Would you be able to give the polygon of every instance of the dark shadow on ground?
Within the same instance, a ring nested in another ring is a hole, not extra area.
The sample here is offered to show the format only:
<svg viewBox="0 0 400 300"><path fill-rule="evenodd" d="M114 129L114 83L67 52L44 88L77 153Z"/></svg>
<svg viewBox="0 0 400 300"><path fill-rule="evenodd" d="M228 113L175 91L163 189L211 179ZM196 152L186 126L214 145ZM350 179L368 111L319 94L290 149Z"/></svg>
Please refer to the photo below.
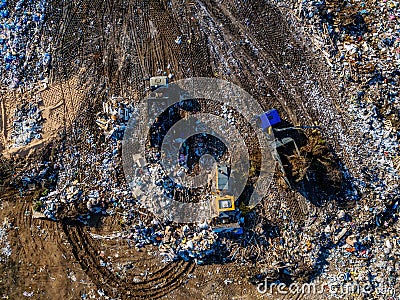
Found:
<svg viewBox="0 0 400 300"><path fill-rule="evenodd" d="M356 192L351 186L351 181L346 176L346 172L337 156L329 145L329 141L325 140L316 128L298 128L287 122L282 122L279 127L274 130L275 138L279 141L284 144L277 148L278 153L291 188L297 191L315 206L320 207L329 201L336 201L342 205L352 205L344 202L355 197L349 197L349 192L356 196Z"/></svg>

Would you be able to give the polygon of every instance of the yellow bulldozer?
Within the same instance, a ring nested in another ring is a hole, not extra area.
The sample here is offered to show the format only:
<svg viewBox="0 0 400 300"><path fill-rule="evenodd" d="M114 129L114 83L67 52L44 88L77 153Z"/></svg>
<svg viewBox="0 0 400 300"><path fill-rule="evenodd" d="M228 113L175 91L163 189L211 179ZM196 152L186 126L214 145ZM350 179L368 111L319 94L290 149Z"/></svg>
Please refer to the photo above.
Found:
<svg viewBox="0 0 400 300"><path fill-rule="evenodd" d="M235 197L232 195L230 193L229 181L230 171L227 165L221 164L216 165L216 191L214 207L217 216L215 219L214 232L219 233L229 233L238 235L243 233L243 229L239 224L241 212L235 205Z"/></svg>

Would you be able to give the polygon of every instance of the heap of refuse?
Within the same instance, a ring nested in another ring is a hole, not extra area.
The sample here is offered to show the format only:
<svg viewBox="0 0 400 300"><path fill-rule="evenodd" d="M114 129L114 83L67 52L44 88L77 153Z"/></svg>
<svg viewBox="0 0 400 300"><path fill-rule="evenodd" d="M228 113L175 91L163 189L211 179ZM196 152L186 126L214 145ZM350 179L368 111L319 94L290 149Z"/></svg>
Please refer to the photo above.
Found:
<svg viewBox="0 0 400 300"><path fill-rule="evenodd" d="M52 167L57 174L57 181L54 188L37 199L34 208L45 217L54 220L59 220L63 218L65 212L72 213L71 207L80 207L76 214L76 219L87 226L93 214L112 215L117 213L122 215L121 220L126 229L122 232L120 237L139 250L148 245L157 246L164 262L180 259L193 260L200 264L211 255L215 253L215 249L218 245L217 236L208 224L188 226L168 224L157 220L155 216L143 212L140 205L132 194L124 179L121 160L121 135L116 135L115 127L125 125L124 113L108 115L109 105L101 118L96 122L103 134L104 142L96 141L96 136L87 128L76 130L66 137L67 142L60 145L59 153ZM25 172L23 176L28 177L30 181L39 180L41 172ZM73 138L78 135L83 142L79 144L73 143ZM106 128L103 124L103 120L110 121Z"/></svg>
<svg viewBox="0 0 400 300"><path fill-rule="evenodd" d="M42 125L43 121L41 111L37 103L31 102L25 102L24 104L18 105L14 112L14 118L12 130L10 137L12 141L11 147L19 147L27 145L34 140L38 140L42 138L41 131L42 133Z"/></svg>
<svg viewBox="0 0 400 300"><path fill-rule="evenodd" d="M385 186L382 190L383 197L387 198L393 194L395 187L392 183L398 181L399 162L400 118L399 77L400 73L399 64L400 28L397 21L400 10L398 1L364 1L322 2L303 0L300 5L291 1L277 1L277 6L290 6L293 22L300 22L306 26L296 26L298 32L307 37L310 47L315 53L316 57L320 57L322 63L329 65L335 78L339 85L342 110L348 113L345 117L351 121L351 130L358 133L361 139L349 141L346 145L340 145L351 153L359 153L360 161L355 163L364 167L361 174L352 174L357 180L358 189L363 193L371 178L375 178L380 182L384 182Z"/></svg>
<svg viewBox="0 0 400 300"><path fill-rule="evenodd" d="M183 227L177 226L173 226L162 224L156 220L152 220L150 224L146 226L141 220L129 230L131 231L124 236L129 244L133 244L138 251L147 245L151 245L158 246L160 254L163 258L162 262L170 262L178 259L182 259L186 261L195 260L198 264L202 264L206 258L215 253L217 245L217 235L212 231L211 227L206 224L192 226L184 225Z"/></svg>
<svg viewBox="0 0 400 300"><path fill-rule="evenodd" d="M186 225L181 228L173 228L169 226L165 226L164 237L162 243L160 246L161 255L164 257L163 261L167 262L177 258L181 258L186 261L194 259L198 264L202 264L205 258L215 253L215 250L217 246L217 239L218 237L207 224L202 224L194 228L191 228Z"/></svg>
<svg viewBox="0 0 400 300"><path fill-rule="evenodd" d="M43 27L45 22L47 2L43 0L28 1L22 0L17 1L15 5L11 5L11 1L5 0L0 0L0 84L12 88L16 88L20 86L28 87L40 80L46 79L47 74L51 59L50 50L50 44L48 40L42 36Z"/></svg>
<svg viewBox="0 0 400 300"><path fill-rule="evenodd" d="M343 287L349 285L349 290L359 288L355 293L369 297L381 298L398 295L398 277L400 266L395 258L399 255L398 230L400 191L399 142L400 138L399 57L400 28L397 20L400 11L398 1L367 1L321 2L304 0L300 3L290 1L275 1L277 5L287 10L282 10L292 22L303 26L297 26L295 30L303 36L322 63L329 65L340 88L340 106L343 117L351 121L349 131L356 132L360 139L349 140L346 145L340 145L349 152L359 154L354 163L360 167L351 180L357 190L359 198L352 206L344 210L331 202L318 209L308 225L293 223L293 212L283 203L266 204L271 214L269 219L272 223L279 224L280 234L270 239L269 252L264 259L271 270L275 267L274 262L280 261L282 265L280 270L287 274L301 276L299 265L306 265L312 276L308 280L312 282L320 279L324 285ZM328 296L338 298L351 295L338 288L329 290ZM362 290L363 286L370 290ZM270 190L275 188L273 183Z"/></svg>

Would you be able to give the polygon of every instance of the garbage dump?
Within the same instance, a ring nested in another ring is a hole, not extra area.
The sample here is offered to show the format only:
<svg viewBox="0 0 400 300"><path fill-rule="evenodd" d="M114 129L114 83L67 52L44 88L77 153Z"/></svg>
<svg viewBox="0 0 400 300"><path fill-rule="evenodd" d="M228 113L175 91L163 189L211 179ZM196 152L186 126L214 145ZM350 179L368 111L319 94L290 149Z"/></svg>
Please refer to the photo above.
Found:
<svg viewBox="0 0 400 300"><path fill-rule="evenodd" d="M342 136L340 167L349 186L343 186L343 194L334 201L323 198L319 206L309 201L304 190L291 191L278 171L262 203L253 209L242 206L244 233L235 237L215 234L211 223L185 225L166 222L145 211L124 179L121 160L121 142L127 122L136 108L133 100L122 97L104 97L103 110L92 112L96 116L93 128L79 118L59 143L53 146L53 155L41 162L31 161L29 167L12 175L22 198L32 183L47 188L35 198L34 210L54 221L74 220L89 228L96 216L121 216L121 231L114 235L139 252L155 247L164 264L179 260L194 261L199 265L211 262L234 262L237 266L260 265L258 279L271 276L276 284L286 281L314 282L320 280L326 288L328 298L346 298L350 294L337 286L369 287L356 293L368 298L398 297L399 253L399 202L400 140L399 68L400 50L399 3L395 1L303 1L273 1L288 20L294 33L302 36L318 63L328 68L330 74L318 73L322 79L326 77L333 90L338 87L338 102L329 103L335 109L325 108L327 99L318 94L318 81L307 80L306 91L300 106L287 95L278 103L282 108L279 112L302 106L308 111L309 99L316 99L317 118L331 120L317 124L322 130L305 129L309 144L282 156L308 158L325 170L333 156L315 156L314 152L324 152L333 141L339 114L346 120L344 129L355 134ZM235 80L268 104L276 89L258 88L273 75L262 55L264 50L254 34L270 29L275 32L275 27L260 26L257 21L252 30L239 33L244 28L251 28L253 15L247 19L245 8L241 18L234 18L245 4L238 1L231 13L218 20L206 5L198 2L193 18L206 34L213 63L213 74ZM50 47L37 36L42 20L46 18L44 1L19 1L11 10L9 1L0 0L1 79L4 84L12 88L44 78L52 59ZM12 138L15 147L23 146L40 137L42 123L39 106L27 102L16 110ZM149 146L145 161L136 161L142 167L131 183L140 189L146 176L152 177L158 190L170 196L177 190L183 193L184 189L172 183L157 164L161 158L160 151ZM203 155L211 141L206 135L191 139L196 149L190 153L188 143L183 143L179 159L181 175L190 172L191 163ZM234 126L243 127L239 114L228 107L213 104L212 109ZM172 112L161 119L152 137L154 144L160 142L161 134L179 114ZM188 44L186 36L173 34L170 47L184 47ZM0 248L8 256L10 249L5 232L0 230ZM119 267L107 261L100 252L102 265L115 272L120 272ZM280 70L291 70L296 63L282 59ZM31 43L16 29L17 23L33 37ZM306 167L293 170L312 179L313 174ZM294 115L284 114L282 122L293 123ZM215 156L223 157L224 147L215 147ZM300 51L292 45L286 44L285 52ZM180 72L168 63L168 69L179 78ZM223 29L225 19L230 19L228 35ZM252 137L250 128L245 128L244 135ZM293 202L306 204L294 210ZM295 218L302 214L308 217L300 222ZM306 118L301 114L296 121L301 124ZM193 67L181 58L180 65ZM142 10L135 7L135 12L140 15ZM306 148L315 140L313 149ZM103 238L92 234L94 240ZM225 5L228 0L214 5ZM225 285L232 284L227 278Z"/></svg>
<svg viewBox="0 0 400 300"><path fill-rule="evenodd" d="M12 144L9 146L15 148L25 146L33 141L43 139L41 134L42 130L43 117L42 119L41 111L38 104L34 102L25 102L18 105L14 112L14 117L10 139L12 140Z"/></svg>
<svg viewBox="0 0 400 300"><path fill-rule="evenodd" d="M5 221L0 228L0 262L4 263L8 261L8 260L11 255L12 251L11 246L8 240L8 238L7 231L10 224L9 225L7 221Z"/></svg>
<svg viewBox="0 0 400 300"><path fill-rule="evenodd" d="M21 0L17 1L1 0L0 6L0 81L2 85L14 89L20 87L31 87L37 82L47 77L51 59L50 49L51 45L47 39L42 34L43 26L46 19L46 13L47 1L43 0L27 1Z"/></svg>

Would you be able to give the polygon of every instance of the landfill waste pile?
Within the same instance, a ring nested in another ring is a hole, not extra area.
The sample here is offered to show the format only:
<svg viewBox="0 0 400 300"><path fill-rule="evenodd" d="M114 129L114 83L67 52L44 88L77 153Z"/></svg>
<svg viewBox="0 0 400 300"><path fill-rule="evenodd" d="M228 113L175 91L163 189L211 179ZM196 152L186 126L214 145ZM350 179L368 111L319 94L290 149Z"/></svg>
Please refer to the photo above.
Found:
<svg viewBox="0 0 400 300"><path fill-rule="evenodd" d="M400 9L397 1L309 1L305 0L300 3L287 1L275 1L276 5L287 12L287 17L295 24L303 24L296 27L320 59L328 64L340 86L340 95L343 100L343 111L351 122L352 130L359 133L362 138L358 141L350 141L344 146L350 152L359 154L359 159L356 164L363 166L361 174L354 174L353 182L360 198L348 211L328 204L322 209L323 213L316 213L308 227L298 227L290 221L290 210L284 205L279 205L278 217L271 218L277 223L283 219L283 237L280 241L288 251L279 250L279 244L274 251L281 251L283 257L287 256L289 261L300 259L310 263L314 273L298 274L299 278L310 275L309 280L318 278L331 286L349 285L349 290L366 285L370 288L369 296L377 298L390 296L394 297L398 296L398 287L396 280L400 270L396 257L399 249L397 232L398 208L400 198L399 181L400 130L399 65L400 28L398 21ZM332 288L329 295L338 298L348 295L338 288ZM286 272L297 272L290 267L285 267ZM301 245L299 250L292 251L294 245ZM296 232L298 237L291 236L289 232Z"/></svg>
<svg viewBox="0 0 400 300"><path fill-rule="evenodd" d="M193 260L199 265L204 263L210 255L215 254L216 249L215 244L217 236L207 224L201 224L197 226L185 226L181 228L167 225L162 227L158 220L153 220L149 225L145 225L141 220L136 225L132 225L130 220L126 220L126 224L131 224L131 229L124 232L115 233L111 236L103 236L94 234L90 235L95 239L109 239L113 238L124 239L131 246L139 252L145 250L145 245L152 245L158 247L159 253L155 253L161 256L161 262L166 263L182 259L187 262ZM113 272L117 266L111 261L102 260L104 264Z"/></svg>
<svg viewBox="0 0 400 300"><path fill-rule="evenodd" d="M193 32L198 25L206 35L215 75L235 80L260 98L264 109L272 103L281 105L282 121L289 126L303 125L310 103L318 103L317 118L330 120L315 126L302 131L302 146L278 151L286 163L278 170L262 202L253 208L240 204L243 234L236 236L215 232L212 221L187 225L161 220L146 209L135 194L146 178L154 184L154 190L144 190L146 195L161 191L166 196L182 196L183 202L207 197L206 193L187 194L185 189L171 181L159 165L161 158L160 143L164 133L185 114L183 106L158 118L149 135L145 161L134 161L141 167L130 183L125 179L122 160L122 142L125 130L140 97L110 96L109 87L114 79L107 77L116 69L124 75L126 65L110 56L102 60L114 66L101 69L107 76L104 84L99 78L99 91L87 98L104 101L85 111L46 148L47 154L31 161L22 169L12 171L12 183L22 199L28 194L32 199L33 216L61 223L71 244L75 242L65 229L88 228L92 240L115 240L139 253L150 252L166 265L178 262L194 262L199 265L233 263L239 267L257 266L251 282L258 284L266 278L272 283L320 282L327 287L325 296L339 299L350 295L342 287L347 286L349 290L365 287L354 293L364 297L379 299L399 296L400 254L399 224L400 178L400 105L399 101L400 55L400 7L397 1L310 1L273 0L275 4L286 17L294 33L313 53L318 65L326 65L330 74L318 74L340 90L334 110L328 111L324 97L315 92L319 82L308 81L309 88L297 103L285 93L280 101L271 99L276 87L291 89L289 78L285 84L264 88L263 84L278 70L296 78L290 71L295 63L285 61L285 53L274 53L278 58L281 69L269 69L269 61L265 60L262 40L257 40L257 33L248 30L251 26L275 32L275 28L251 24L250 18L236 18L242 10L248 12L247 2L234 2L235 9L228 6L230 1L192 3L196 10L189 12L178 9L180 17L188 18ZM9 0L0 0L1 81L3 85L10 87L27 86L46 77L52 56L49 41L40 35L41 26L46 19L46 1L19 1L12 8ZM190 71L197 64L183 54L197 43L193 34L172 34L172 23L160 18L162 9L134 7L135 22L140 23L149 10L163 26L148 22L153 39L161 30L168 40L163 47L171 46L171 53L180 53L175 63L165 62L171 81ZM21 147L41 138L42 118L39 105L33 101L17 105L10 135L14 147ZM180 174L194 172L198 160L212 147L214 157L224 160L225 149L204 134L182 141L179 157ZM109 272L100 281L115 275L118 281L132 271L132 266L109 257L102 250L91 254L99 257L100 267L94 264L87 269L106 268ZM319 202L311 201L310 193L317 193L316 179L322 172L321 186L328 185L327 172L333 166L340 170L338 192L320 197ZM338 141L334 138L335 113L347 121L350 139L341 140L341 159L336 157L330 146ZM225 105L210 103L210 109L236 127L244 127L239 114ZM117 219L118 230L107 236L95 233L97 219ZM162 68L160 51L154 53L154 61L143 59L144 73L167 74ZM12 252L5 227L0 229L0 261L5 260ZM107 37L124 21L113 16L115 23L106 25ZM101 66L101 52L95 40L93 61ZM78 245L75 257L91 251ZM251 127L242 130L250 141ZM301 51L292 44L285 51ZM98 28L85 18L88 28ZM152 45L145 49L151 53L156 46ZM86 60L92 57L81 51ZM26 291L24 296L31 297L33 293ZM147 271L139 275L147 279ZM104 296L102 288L97 294ZM69 275L73 282L76 275ZM311 165L320 173L313 172Z"/></svg>
<svg viewBox="0 0 400 300"><path fill-rule="evenodd" d="M6 223L4 223L0 228L0 262L3 263L7 262L10 256L11 256L12 250L9 242L7 233L8 227Z"/></svg>
<svg viewBox="0 0 400 300"><path fill-rule="evenodd" d="M26 146L34 140L40 140L42 137L41 133L42 129L42 125L43 121L41 111L38 104L33 102L26 102L18 105L14 112L14 117L12 131L9 138L13 141L10 147L17 147Z"/></svg>
<svg viewBox="0 0 400 300"><path fill-rule="evenodd" d="M2 85L10 88L25 87L30 87L38 81L46 78L51 59L50 50L50 41L42 35L43 27L46 17L46 11L47 1L43 0L27 1L29 0L20 0L16 2L7 0L0 0L0 81Z"/></svg>
<svg viewBox="0 0 400 300"><path fill-rule="evenodd" d="M113 215L120 211L122 215L121 222L128 228L120 235L136 248L140 249L147 245L157 245L165 263L180 258L185 260L196 259L200 265L204 258L215 253L214 249L217 241L216 235L207 224L192 226L176 227L163 224L146 214L140 213L140 205L136 201L123 179L121 160L121 136L109 134L115 130L103 132L106 142L99 145L94 136L89 130L80 130L67 137L66 143L73 141L78 137L84 142L65 148L63 143L58 150L62 154L57 157L55 162L51 167L47 164L37 166L32 172L24 172L22 176L24 182L29 183L34 182L39 184L45 179L57 178L55 187L42 196L38 197L33 208L51 220L61 220L67 216L71 216L87 226L93 214ZM112 128L123 126L123 120L113 122Z"/></svg>

